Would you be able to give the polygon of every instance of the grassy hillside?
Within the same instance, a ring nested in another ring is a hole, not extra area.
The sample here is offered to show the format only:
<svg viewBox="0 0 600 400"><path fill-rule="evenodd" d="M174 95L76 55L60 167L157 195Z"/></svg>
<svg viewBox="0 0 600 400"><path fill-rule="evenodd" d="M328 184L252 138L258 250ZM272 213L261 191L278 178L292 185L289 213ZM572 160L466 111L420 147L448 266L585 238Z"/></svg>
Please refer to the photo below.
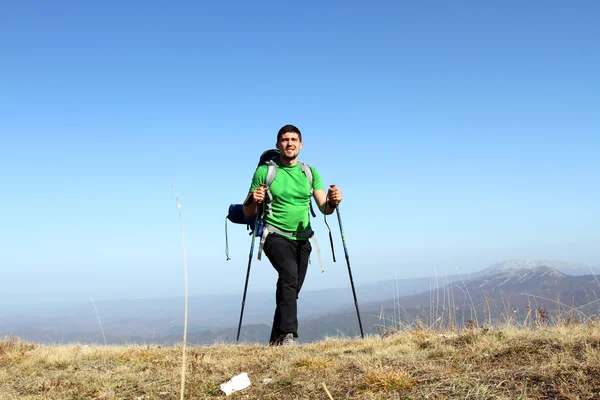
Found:
<svg viewBox="0 0 600 400"><path fill-rule="evenodd" d="M317 343L300 345L293 348L272 348L256 344L218 345L187 348L185 399L224 398L220 385L241 372L247 372L252 384L249 388L233 394L230 398L255 399L600 399L600 320L582 324L563 324L551 327L537 326L526 328L506 327L487 329L478 327L455 332L417 330L361 339L328 339ZM179 399L182 367L182 348L153 346L48 346L23 343L13 337L0 342L0 399Z"/></svg>

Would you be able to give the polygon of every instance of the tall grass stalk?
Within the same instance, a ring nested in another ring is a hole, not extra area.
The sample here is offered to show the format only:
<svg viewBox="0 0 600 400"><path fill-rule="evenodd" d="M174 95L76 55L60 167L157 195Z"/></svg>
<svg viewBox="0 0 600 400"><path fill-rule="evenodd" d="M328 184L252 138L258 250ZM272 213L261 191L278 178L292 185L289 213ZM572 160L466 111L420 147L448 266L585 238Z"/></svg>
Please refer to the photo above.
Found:
<svg viewBox="0 0 600 400"><path fill-rule="evenodd" d="M393 304L394 308L393 323L394 327L397 328L396 313L396 304L398 300L399 296L398 289L398 275L396 272L396 278L395 282L393 286Z"/></svg>
<svg viewBox="0 0 600 400"><path fill-rule="evenodd" d="M91 299L95 310L100 327L104 342L105 347L107 344L106 338L104 333L100 318L98 311L96 307L95 302L92 296L91 295Z"/></svg>
<svg viewBox="0 0 600 400"><path fill-rule="evenodd" d="M599 287L600 287L600 282L588 261L586 264L587 264L588 268L589 268L591 273ZM595 295L595 292L594 293ZM596 297L597 299L597 296Z"/></svg>
<svg viewBox="0 0 600 400"><path fill-rule="evenodd" d="M456 270L459 277L471 302L471 308L473 313L475 317L475 323L477 324L479 323L476 310L475 307L475 305L472 298L470 293L467 288L461 275L457 267Z"/></svg>
<svg viewBox="0 0 600 400"><path fill-rule="evenodd" d="M187 331L188 309L188 278L187 263L186 252L185 237L180 202L174 185L172 185L173 192L175 196L179 217L181 230L183 250L184 273L185 291L185 301L184 324L183 340L182 363L180 399L184 400L186 367L186 353Z"/></svg>

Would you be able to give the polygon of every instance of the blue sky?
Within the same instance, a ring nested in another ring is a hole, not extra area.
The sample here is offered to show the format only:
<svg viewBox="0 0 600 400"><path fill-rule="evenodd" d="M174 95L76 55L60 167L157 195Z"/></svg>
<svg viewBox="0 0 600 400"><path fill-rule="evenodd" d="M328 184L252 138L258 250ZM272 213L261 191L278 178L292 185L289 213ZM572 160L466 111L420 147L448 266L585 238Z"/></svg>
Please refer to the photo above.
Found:
<svg viewBox="0 0 600 400"><path fill-rule="evenodd" d="M305 139L301 159L318 168L326 184L336 183L346 196L340 207L355 285L385 279L474 271L508 258L551 259L600 264L599 227L600 72L600 6L595 2L419 2L93 2L59 1L44 3L23 1L4 4L0 16L0 171L3 189L0 198L1 292L6 296L152 297L183 294L183 258L178 216L171 184L176 186L182 206L187 247L190 294L243 291L250 241L244 226L229 225L231 261L225 261L224 218L229 204L243 201L260 152L274 145L277 130L287 122L299 126ZM322 274L314 256L304 290L349 285L336 216L327 218L334 231L338 261L333 264L322 215L314 221L325 270ZM249 291L274 290L275 273L267 260L253 261Z"/></svg>

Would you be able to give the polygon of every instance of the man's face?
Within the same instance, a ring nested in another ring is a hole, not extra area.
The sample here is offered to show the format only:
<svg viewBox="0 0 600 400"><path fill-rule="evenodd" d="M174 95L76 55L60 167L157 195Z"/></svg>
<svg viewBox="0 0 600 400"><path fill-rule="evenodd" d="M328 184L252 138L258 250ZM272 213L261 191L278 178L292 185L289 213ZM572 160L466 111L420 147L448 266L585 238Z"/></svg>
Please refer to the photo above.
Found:
<svg viewBox="0 0 600 400"><path fill-rule="evenodd" d="M302 144L299 138L297 133L293 132L289 132L282 135L276 145L277 149L280 151L281 157L288 160L292 160L297 158L301 148L302 148Z"/></svg>

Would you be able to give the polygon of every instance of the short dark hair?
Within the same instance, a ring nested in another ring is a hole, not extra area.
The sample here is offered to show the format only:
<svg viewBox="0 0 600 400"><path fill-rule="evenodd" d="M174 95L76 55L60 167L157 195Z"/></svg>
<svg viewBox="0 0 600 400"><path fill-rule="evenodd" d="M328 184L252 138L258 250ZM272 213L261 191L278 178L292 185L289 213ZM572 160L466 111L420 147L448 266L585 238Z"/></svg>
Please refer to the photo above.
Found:
<svg viewBox="0 0 600 400"><path fill-rule="evenodd" d="M302 137L301 133L299 129L293 125L287 125L283 126L279 131L277 135L277 142L281 141L280 140L282 135L286 133L297 133L300 142L302 142Z"/></svg>

